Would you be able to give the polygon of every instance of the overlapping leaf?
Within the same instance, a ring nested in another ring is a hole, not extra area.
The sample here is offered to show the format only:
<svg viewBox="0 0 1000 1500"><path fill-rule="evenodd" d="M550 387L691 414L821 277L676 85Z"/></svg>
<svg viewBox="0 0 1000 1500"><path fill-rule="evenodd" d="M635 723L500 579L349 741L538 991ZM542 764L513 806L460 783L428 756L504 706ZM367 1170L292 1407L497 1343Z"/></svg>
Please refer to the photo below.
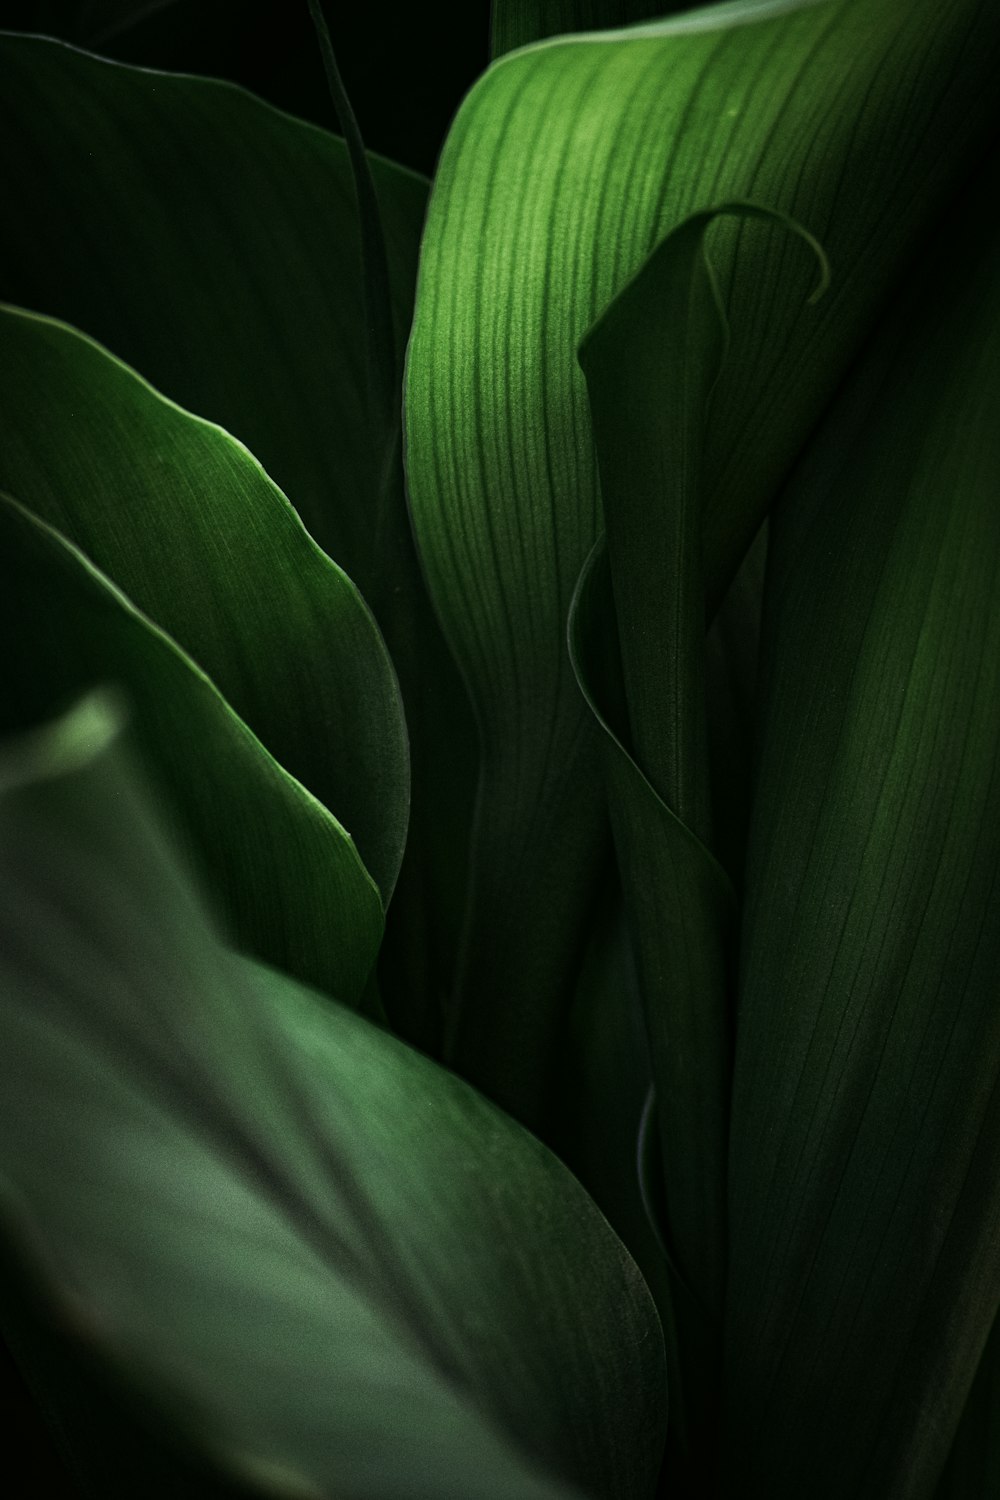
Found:
<svg viewBox="0 0 1000 1500"><path fill-rule="evenodd" d="M1000 1485L1000 1430L997 1419L1000 1408L1000 1327L995 1320L972 1385L940 1483L935 1491L935 1500L973 1500L996 1493Z"/></svg>
<svg viewBox="0 0 1000 1500"><path fill-rule="evenodd" d="M413 793L405 867L389 918L382 979L395 1020L430 1049L436 1046L441 989L446 988L457 936L475 769L474 733L466 698L427 601L410 537L398 457L386 483L385 456L369 424L362 264L354 186L344 141L274 110L235 86L108 63L44 39L6 36L0 38L4 87L0 101L0 191L18 208L0 245L0 296L66 320L95 337L184 407L221 424L249 447L289 498L318 542L353 579L377 617L401 682L410 734ZM385 232L393 320L400 359L409 324L427 182L374 155L370 159ZM323 741L323 725L301 726L300 756Z"/></svg>
<svg viewBox="0 0 1000 1500"><path fill-rule="evenodd" d="M5 1229L19 1248L29 1243L54 1305L84 1350L101 1355L146 1405L216 1463L267 1493L374 1497L566 1497L588 1493L647 1496L658 1464L665 1404L659 1323L638 1270L578 1184L547 1150L459 1080L351 1013L234 954L218 942L149 814L105 703L97 697L6 756L0 769L2 1167Z"/></svg>
<svg viewBox="0 0 1000 1500"><path fill-rule="evenodd" d="M6 668L0 714L3 732L38 722L105 676L125 685L136 708L136 735L167 799L178 831L212 901L242 947L350 1004L359 1000L375 962L384 926L380 897L350 838L327 810L273 759L201 671L173 641L146 618L66 540L13 501L0 499L0 626L4 640L20 644Z"/></svg>
<svg viewBox="0 0 1000 1500"><path fill-rule="evenodd" d="M196 661L271 753L341 820L387 899L393 887L405 841L408 792L407 743L395 674L375 622L351 581L311 540L288 503L245 449L221 430L178 409L90 340L48 319L10 309L0 311L0 397L5 423L0 466L0 485L65 535Z"/></svg>
<svg viewBox="0 0 1000 1500"><path fill-rule="evenodd" d="M222 426L246 444L290 499L314 537L370 597L373 565L370 503L378 479L367 419L361 258L353 182L343 140L281 113L230 84L113 64L45 38L2 35L0 47L4 77L0 184L8 201L19 204L0 249L0 297L64 320L96 338L177 403ZM395 326L400 352L408 331L427 182L417 174L372 156L386 237Z"/></svg>
<svg viewBox="0 0 1000 1500"><path fill-rule="evenodd" d="M504 57L466 98L443 153L429 208L406 388L407 458L413 515L429 586L475 702L485 752L472 870L472 897L449 1056L527 1119L536 1118L600 857L603 826L593 739L566 660L563 634L570 594L598 527L598 491L584 387L574 356L579 338L662 236L694 210L733 196L793 214L825 244L837 276L819 315L805 308L812 269L781 231L764 225L714 230L712 248L733 327L732 353L716 391L704 471L704 562L708 602L714 608L753 537L774 489L856 349L877 304L984 132L1000 39L996 15L974 0L943 8L933 0L833 0L827 4L753 4L746 1L624 31L552 41Z"/></svg>
<svg viewBox="0 0 1000 1500"><path fill-rule="evenodd" d="M732 1123L727 1456L733 1493L777 1500L802 1495L918 1500L933 1495L1000 1300L1000 1013L995 1002L1000 943L996 896L1000 859L1000 696L1000 529L998 525L1000 326L995 233L984 232L983 183L899 304L773 513L765 633L766 693L750 855Z"/></svg>

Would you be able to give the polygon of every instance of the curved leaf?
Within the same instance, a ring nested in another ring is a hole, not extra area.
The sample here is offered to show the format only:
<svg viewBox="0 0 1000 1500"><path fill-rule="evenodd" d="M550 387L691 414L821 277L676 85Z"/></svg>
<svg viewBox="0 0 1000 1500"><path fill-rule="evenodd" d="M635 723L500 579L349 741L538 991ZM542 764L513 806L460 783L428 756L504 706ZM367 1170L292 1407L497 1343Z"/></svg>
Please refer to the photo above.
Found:
<svg viewBox="0 0 1000 1500"><path fill-rule="evenodd" d="M995 232L984 228L987 185L980 184L899 302L772 515L764 642L765 686L760 758L748 866L730 1159L731 1262L727 1306L728 1468L736 1494L921 1500L933 1494L1000 1300L1000 1016L995 999L1000 947L996 894L1000 865L1000 703L995 684L1000 645L1000 541L996 505L999 458L1000 323Z"/></svg>
<svg viewBox="0 0 1000 1500"><path fill-rule="evenodd" d="M600 543L584 567L570 613L570 652L580 689L603 734L605 774L629 924L634 936L640 990L650 1051L660 1145L659 1171L668 1247L670 1366L684 1397L673 1418L680 1462L707 1478L707 1466L714 1461L721 1348L721 1317L725 1267L725 1172L731 1044L727 1012L728 972L736 915L731 887L708 851L656 792L613 728L603 701L615 690L616 632L604 551Z"/></svg>
<svg viewBox="0 0 1000 1500"><path fill-rule="evenodd" d="M182 406L220 424L249 446L298 511L312 535L353 579L378 620L400 680L410 733L412 794L406 859L391 907L381 961L383 991L394 1022L429 1050L437 1051L441 998L454 962L476 769L475 733L465 693L427 599L409 529L398 454L385 456L369 427L366 397L366 337L361 250L354 185L343 140L284 114L230 84L113 64L43 38L0 36L4 88L0 94L0 194L19 208L0 244L0 296L66 320L92 335ZM410 324L417 255L427 196L427 180L369 153L386 241L393 322L399 358ZM305 724L303 755L324 736ZM332 808L355 833L346 805Z"/></svg>
<svg viewBox="0 0 1000 1500"><path fill-rule="evenodd" d="M30 502L32 509L74 543L195 660L271 753L343 822L387 900L399 867L406 832L408 773L406 733L395 675L379 630L353 584L310 538L288 503L245 449L223 431L177 408L112 356L76 331L35 315L0 307L0 406L4 414L0 486Z"/></svg>
<svg viewBox="0 0 1000 1500"><path fill-rule="evenodd" d="M269 755L198 667L70 544L14 501L0 497L0 631L4 640L21 644L7 668L0 708L0 729L6 732L35 724L97 681L112 679L126 686L136 708L136 734L148 764L155 769L177 832L220 913L243 948L350 1004L359 1000L375 962L383 928L380 897L352 842L333 816Z"/></svg>
<svg viewBox="0 0 1000 1500"><path fill-rule="evenodd" d="M105 703L94 697L30 743L9 749L0 767L2 1164L6 1228L20 1246L29 1236L53 1301L83 1345L100 1352L141 1398L218 1463L276 1493L378 1497L566 1497L588 1491L631 1497L647 1496L658 1464L664 1407L661 1339L654 1308L634 1263L575 1180L544 1147L462 1082L368 1023L220 945L149 814Z"/></svg>
<svg viewBox="0 0 1000 1500"><path fill-rule="evenodd" d="M370 503L378 480L367 416L361 254L354 187L344 140L284 114L232 84L110 63L57 41L0 34L4 84L0 115L6 148L0 159L0 187L19 208L0 247L0 297L79 326L183 407L219 424L246 444L292 501L310 531L369 597L373 564ZM418 249L428 184L418 175L372 155L371 162L386 236L396 335L400 354L409 329Z"/></svg>
<svg viewBox="0 0 1000 1500"><path fill-rule="evenodd" d="M1000 1412L1000 1327L995 1318L992 1330L983 1351L940 1482L934 1492L935 1500L974 1500L996 1493L1000 1487L1000 1426L997 1419Z"/></svg>
<svg viewBox="0 0 1000 1500"><path fill-rule="evenodd" d="M763 224L717 227L711 245L733 331L732 355L716 389L705 463L704 550L707 598L714 609L750 543L778 484L861 342L874 310L987 129L1000 34L996 12L973 0L942 8L935 0L843 0L803 5L743 1L624 31L557 39L510 54L491 67L465 100L444 148L428 211L406 381L406 448L413 517L430 591L474 701L485 750L471 874L471 899L449 1057L525 1119L537 1118L566 997L566 980L596 879L604 830L594 739L565 658L564 629L571 592L599 525L598 489L584 385L573 356L581 336L666 232L699 207L746 197L794 216L822 240L835 270L835 288L818 313L804 308L812 269L780 230Z"/></svg>

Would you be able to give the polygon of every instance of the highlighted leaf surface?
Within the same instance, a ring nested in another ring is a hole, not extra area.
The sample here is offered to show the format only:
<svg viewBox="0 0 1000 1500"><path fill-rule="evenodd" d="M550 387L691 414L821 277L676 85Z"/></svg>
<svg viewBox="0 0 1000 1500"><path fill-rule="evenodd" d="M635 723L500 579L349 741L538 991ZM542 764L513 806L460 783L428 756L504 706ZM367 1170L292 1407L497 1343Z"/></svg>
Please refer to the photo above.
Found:
<svg viewBox="0 0 1000 1500"><path fill-rule="evenodd" d="M565 621L572 590L599 527L599 497L584 384L574 358L580 337L665 234L696 209L740 197L792 215L824 244L834 270L834 288L819 309L806 308L814 270L785 230L762 224L717 227L711 246L733 332L731 355L715 392L703 481L704 569L710 609L718 603L794 456L863 338L875 309L985 131L1000 38L996 13L972 0L943 8L934 0L833 0L828 4L750 4L749 0L619 32L557 39L510 54L492 66L466 99L443 152L428 212L406 386L407 463L414 521L431 593L474 700L485 748L464 959L456 1000L451 1057L528 1119L537 1115L604 842L594 738L565 657Z"/></svg>

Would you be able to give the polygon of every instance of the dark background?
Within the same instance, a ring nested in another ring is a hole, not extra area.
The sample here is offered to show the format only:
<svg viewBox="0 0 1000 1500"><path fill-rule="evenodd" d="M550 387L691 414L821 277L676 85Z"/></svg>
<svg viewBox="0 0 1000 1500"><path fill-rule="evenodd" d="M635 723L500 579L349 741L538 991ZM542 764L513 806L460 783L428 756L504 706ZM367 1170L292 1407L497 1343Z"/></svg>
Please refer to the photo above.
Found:
<svg viewBox="0 0 1000 1500"><path fill-rule="evenodd" d="M0 0L0 28L55 36L99 54L140 65L234 80L286 111L336 129L306 0ZM326 0L324 6L340 70L368 147L431 176L450 122L463 96L488 63L490 0L443 0L439 3Z"/></svg>

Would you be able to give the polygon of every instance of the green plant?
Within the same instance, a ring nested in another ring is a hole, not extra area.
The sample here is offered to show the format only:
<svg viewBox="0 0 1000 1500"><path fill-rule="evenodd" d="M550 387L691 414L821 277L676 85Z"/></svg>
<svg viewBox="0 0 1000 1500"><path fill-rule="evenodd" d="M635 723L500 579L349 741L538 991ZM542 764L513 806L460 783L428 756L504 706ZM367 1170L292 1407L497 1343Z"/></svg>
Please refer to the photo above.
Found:
<svg viewBox="0 0 1000 1500"><path fill-rule="evenodd" d="M0 249L0 624L7 642L0 791L3 1324L8 1344L88 1494L551 1500L585 1496L983 1500L1000 1489L995 1313L1000 1302L999 523L1000 308L990 207L1000 20L978 0L736 0L662 19L651 4L495 0L494 62L463 101L429 184L364 148L314 4L342 140L216 81L121 66L39 37L1 36L4 200L13 206Z"/></svg>

